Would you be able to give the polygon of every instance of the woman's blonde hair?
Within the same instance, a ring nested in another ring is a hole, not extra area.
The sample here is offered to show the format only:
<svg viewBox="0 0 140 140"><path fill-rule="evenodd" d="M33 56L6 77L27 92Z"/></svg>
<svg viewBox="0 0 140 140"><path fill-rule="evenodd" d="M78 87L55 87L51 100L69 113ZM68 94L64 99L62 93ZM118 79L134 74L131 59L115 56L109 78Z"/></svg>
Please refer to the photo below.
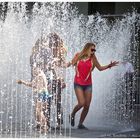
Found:
<svg viewBox="0 0 140 140"><path fill-rule="evenodd" d="M77 62L85 57L89 56L88 55L88 52L91 47L96 45L93 43L86 43L86 44L83 49L80 53L76 54L75 58L72 60L72 65L76 65ZM93 58L93 55L91 55L91 58Z"/></svg>

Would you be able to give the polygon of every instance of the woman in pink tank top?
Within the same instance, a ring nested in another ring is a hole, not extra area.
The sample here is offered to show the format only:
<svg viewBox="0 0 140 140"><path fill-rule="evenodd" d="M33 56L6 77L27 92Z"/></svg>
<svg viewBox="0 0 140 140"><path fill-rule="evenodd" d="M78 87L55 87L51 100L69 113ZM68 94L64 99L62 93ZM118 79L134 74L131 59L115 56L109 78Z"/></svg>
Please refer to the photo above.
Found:
<svg viewBox="0 0 140 140"><path fill-rule="evenodd" d="M83 108L80 119L78 127L80 129L87 129L83 124L84 121L87 115L90 105L92 97L92 71L93 71L95 67L100 71L102 71L112 67L117 66L117 65L119 62L114 61L113 63L111 60L111 63L107 65L103 66L100 65L95 55L95 44L91 43L87 43L84 47L82 51L81 52L76 54L72 60L72 61L67 64L67 68L68 67L72 65L75 66L75 70L76 72L74 80L74 86L75 92L78 102L78 103L74 108L70 116L69 115L69 119L70 121L72 126L76 125L75 124L75 116L76 112Z"/></svg>

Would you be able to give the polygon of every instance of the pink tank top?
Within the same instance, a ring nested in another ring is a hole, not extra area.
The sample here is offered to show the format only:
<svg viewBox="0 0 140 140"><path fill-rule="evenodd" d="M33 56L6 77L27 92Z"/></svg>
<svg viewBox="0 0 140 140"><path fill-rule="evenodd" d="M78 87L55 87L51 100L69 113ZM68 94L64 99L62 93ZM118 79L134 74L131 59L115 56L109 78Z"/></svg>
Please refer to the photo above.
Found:
<svg viewBox="0 0 140 140"><path fill-rule="evenodd" d="M91 74L92 64L91 58L90 58L86 60L81 60L77 62L76 73L74 80L75 83L82 85L91 85L92 83L92 78Z"/></svg>

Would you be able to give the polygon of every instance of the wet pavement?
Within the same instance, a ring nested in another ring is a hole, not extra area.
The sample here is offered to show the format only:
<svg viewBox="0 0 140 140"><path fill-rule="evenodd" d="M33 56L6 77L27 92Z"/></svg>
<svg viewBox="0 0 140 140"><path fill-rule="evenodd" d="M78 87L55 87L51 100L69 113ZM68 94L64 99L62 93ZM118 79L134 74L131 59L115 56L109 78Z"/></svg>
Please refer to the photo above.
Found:
<svg viewBox="0 0 140 140"><path fill-rule="evenodd" d="M140 136L140 129L137 130L135 129L130 128L122 130L112 128L104 127L93 127L95 128L90 128L87 130L83 130L75 128L69 129L63 129L63 128L60 130L52 130L47 134L42 134L39 132L35 130L19 131L13 132L15 131L10 132L6 132L6 131L1 132L0 137L3 138L46 138L44 137L49 138L139 138Z"/></svg>

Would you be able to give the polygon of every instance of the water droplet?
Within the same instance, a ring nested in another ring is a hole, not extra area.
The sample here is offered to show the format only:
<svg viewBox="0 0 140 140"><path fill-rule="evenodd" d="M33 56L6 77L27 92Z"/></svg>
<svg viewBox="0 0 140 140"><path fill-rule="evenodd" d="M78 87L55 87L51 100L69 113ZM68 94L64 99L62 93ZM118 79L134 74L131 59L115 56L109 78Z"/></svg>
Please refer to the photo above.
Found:
<svg viewBox="0 0 140 140"><path fill-rule="evenodd" d="M3 114L5 112L1 111L0 110L0 114Z"/></svg>
<svg viewBox="0 0 140 140"><path fill-rule="evenodd" d="M4 88L5 87L8 85L4 84Z"/></svg>
<svg viewBox="0 0 140 140"><path fill-rule="evenodd" d="M10 116L9 115L9 119L12 119L14 117Z"/></svg>
<svg viewBox="0 0 140 140"><path fill-rule="evenodd" d="M125 114L122 115L125 116Z"/></svg>
<svg viewBox="0 0 140 140"><path fill-rule="evenodd" d="M60 135L61 136L63 136L61 132Z"/></svg>
<svg viewBox="0 0 140 140"><path fill-rule="evenodd" d="M30 122L26 123L29 125L30 125Z"/></svg>

